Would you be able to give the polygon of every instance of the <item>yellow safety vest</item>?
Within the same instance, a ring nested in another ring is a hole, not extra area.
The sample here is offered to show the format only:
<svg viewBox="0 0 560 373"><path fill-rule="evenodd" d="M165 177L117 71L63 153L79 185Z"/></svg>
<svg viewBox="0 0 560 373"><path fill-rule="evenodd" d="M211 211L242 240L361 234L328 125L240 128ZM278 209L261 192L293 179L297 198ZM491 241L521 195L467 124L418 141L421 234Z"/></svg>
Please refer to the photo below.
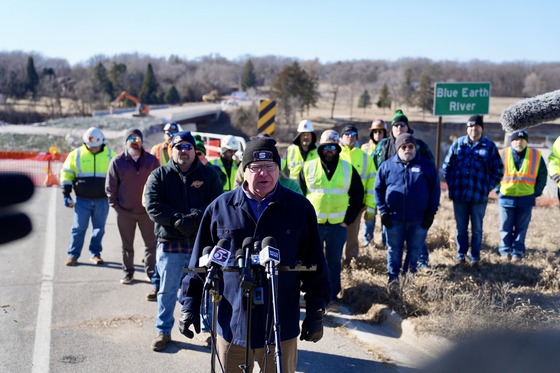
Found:
<svg viewBox="0 0 560 373"><path fill-rule="evenodd" d="M106 145L101 153L93 154L84 144L82 146L71 151L68 155L63 164L61 171L61 184L71 185L75 180L87 178L92 178L96 177L105 179L106 177L110 161L116 154L110 149Z"/></svg>
<svg viewBox="0 0 560 373"><path fill-rule="evenodd" d="M374 185L377 172L373 158L361 149L355 147L351 149L346 146L341 146L342 150L340 154L340 158L350 163L357 171L360 176L364 189L364 203L368 212L374 212L376 206L374 200Z"/></svg>
<svg viewBox="0 0 560 373"><path fill-rule="evenodd" d="M210 162L213 165L218 166L224 175L226 175L226 181L223 188L224 191L228 191L233 189L234 187L235 177L238 169L238 165L234 162L232 162L231 170L230 171L230 175L227 175L227 173L224 165L220 157Z"/></svg>
<svg viewBox="0 0 560 373"><path fill-rule="evenodd" d="M329 182L321 164L320 158L315 158L314 160L306 161L303 166L304 175L308 186L307 197L315 209L319 224L331 223L336 224L342 223L349 205L349 197L348 193L352 176L352 166L346 161L339 159L335 172Z"/></svg>
<svg viewBox="0 0 560 373"><path fill-rule="evenodd" d="M170 145L163 142L153 146L150 151L151 154L155 156L158 160L161 166L163 166L168 163L169 159L170 159L169 148L168 150L169 146Z"/></svg>
<svg viewBox="0 0 560 373"><path fill-rule="evenodd" d="M318 157L317 149L315 148L309 151L306 160L304 160L300 149L298 145L292 144L287 148L286 155L286 161L289 174L288 176L292 179L297 180L298 176L302 169L305 161L310 161Z"/></svg>
<svg viewBox="0 0 560 373"><path fill-rule="evenodd" d="M512 152L512 148L508 147L504 151L500 151L504 165L504 173L500 187L500 194L507 196L526 196L534 194L534 193L541 156L541 152L536 149L527 148L524 158L522 162L521 168L517 170L514 163Z"/></svg>

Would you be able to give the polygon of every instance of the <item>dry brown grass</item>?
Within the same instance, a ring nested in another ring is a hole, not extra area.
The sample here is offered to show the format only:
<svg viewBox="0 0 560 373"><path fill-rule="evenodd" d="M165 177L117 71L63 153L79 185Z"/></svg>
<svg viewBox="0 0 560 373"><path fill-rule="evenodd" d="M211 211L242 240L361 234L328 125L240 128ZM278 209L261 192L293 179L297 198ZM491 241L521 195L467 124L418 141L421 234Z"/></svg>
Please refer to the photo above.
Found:
<svg viewBox="0 0 560 373"><path fill-rule="evenodd" d="M388 307L414 322L418 331L427 332L456 340L481 331L504 329L509 330L555 328L560 327L560 281L558 263L560 208L556 207L535 207L526 241L527 255L523 261L515 264L504 260L498 255L499 229L498 209L495 201L489 202L484 223L483 250L479 267L456 267L454 259L456 254L455 227L451 203L446 196L442 196L440 209L427 240L430 253L430 269L403 279L397 288L387 287L386 262L386 250L382 249L378 220L375 235L376 245L361 249L361 256L353 260L349 268L342 273L343 289L343 300L358 317L373 322L381 321L384 307Z"/></svg>

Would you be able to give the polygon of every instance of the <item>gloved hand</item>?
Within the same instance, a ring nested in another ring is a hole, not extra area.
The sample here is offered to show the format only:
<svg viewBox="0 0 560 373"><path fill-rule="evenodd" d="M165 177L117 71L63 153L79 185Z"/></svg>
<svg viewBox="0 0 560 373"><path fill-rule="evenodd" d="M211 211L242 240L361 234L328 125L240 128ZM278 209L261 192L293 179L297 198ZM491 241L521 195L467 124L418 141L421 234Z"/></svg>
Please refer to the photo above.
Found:
<svg viewBox="0 0 560 373"><path fill-rule="evenodd" d="M174 224L175 228L185 236L189 236L194 233L195 233L198 228L202 215L201 211L196 209L192 209L190 213L186 215L182 214L174 214L176 219Z"/></svg>
<svg viewBox="0 0 560 373"><path fill-rule="evenodd" d="M382 225L389 229L393 227L392 219L389 213L385 213L381 215L381 219Z"/></svg>
<svg viewBox="0 0 560 373"><path fill-rule="evenodd" d="M179 331L188 338L191 339L194 337L194 333L189 329L192 324L197 334L199 334L201 330L200 321L200 315L197 313L182 310L180 319L179 324Z"/></svg>
<svg viewBox="0 0 560 373"><path fill-rule="evenodd" d="M64 205L69 208L73 208L74 207L74 203L71 197L64 197Z"/></svg>
<svg viewBox="0 0 560 373"><path fill-rule="evenodd" d="M366 212L364 218L368 221L372 221L375 217L375 212Z"/></svg>
<svg viewBox="0 0 560 373"><path fill-rule="evenodd" d="M426 212L422 221L421 226L424 229L428 229L432 226L434 219L435 214L431 212Z"/></svg>
<svg viewBox="0 0 560 373"><path fill-rule="evenodd" d="M323 332L322 315L318 314L312 316L308 315L305 318L302 324L300 338L300 340L304 340L312 342L317 342L323 337Z"/></svg>
<svg viewBox="0 0 560 373"><path fill-rule="evenodd" d="M556 173L556 174L551 175L551 178L554 182L559 183L560 183L560 174Z"/></svg>

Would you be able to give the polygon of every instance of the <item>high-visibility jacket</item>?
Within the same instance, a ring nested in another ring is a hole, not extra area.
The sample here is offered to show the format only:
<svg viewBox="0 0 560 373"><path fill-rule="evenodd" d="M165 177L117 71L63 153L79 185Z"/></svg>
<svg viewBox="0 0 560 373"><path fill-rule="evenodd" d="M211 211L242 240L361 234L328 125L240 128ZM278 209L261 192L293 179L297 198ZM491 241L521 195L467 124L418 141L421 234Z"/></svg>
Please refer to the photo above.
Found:
<svg viewBox="0 0 560 373"><path fill-rule="evenodd" d="M541 158L541 153L538 149L527 148L523 161L519 170L516 169L512 153L513 149L509 147L500 152L504 166L504 173L500 185L500 193L506 196L526 196L534 194L538 171Z"/></svg>
<svg viewBox="0 0 560 373"><path fill-rule="evenodd" d="M377 170L373 158L361 149L356 147L351 149L346 146L341 146L342 150L340 154L340 158L350 163L357 171L361 178L364 189L364 205L366 206L367 212L375 212L374 189L375 179L377 174Z"/></svg>
<svg viewBox="0 0 560 373"><path fill-rule="evenodd" d="M105 181L111 159L116 155L114 151L104 146L100 152L93 154L84 143L82 146L71 151L68 155L63 164L60 177L64 195L69 196L73 186L76 196L86 198L107 198L105 190Z"/></svg>
<svg viewBox="0 0 560 373"><path fill-rule="evenodd" d="M330 181L327 177L322 166L320 158L316 158L310 161L306 161L303 166L303 172L308 185L307 193L307 197L316 210L319 225L327 223L334 224L338 224L343 222L349 205L349 190L352 177L352 166L346 161L339 159L336 169Z"/></svg>
<svg viewBox="0 0 560 373"><path fill-rule="evenodd" d="M550 176L552 176L556 174L560 174L560 136L558 136L558 137L555 141L552 147L551 152L548 158L548 172ZM560 182L557 183L558 188L560 188Z"/></svg>
<svg viewBox="0 0 560 373"><path fill-rule="evenodd" d="M286 153L286 160L287 168L289 172L288 176L292 179L297 180L298 176L302 169L305 161L309 161L314 159L318 157L317 148L312 149L309 151L305 160L304 159L299 146L294 144L292 144L287 148Z"/></svg>
<svg viewBox="0 0 560 373"><path fill-rule="evenodd" d="M230 170L230 174L228 175L225 167L221 158L218 158L211 161L209 163L220 168L221 171L225 176L226 174L226 178L223 189L224 191L228 191L232 190L236 186L234 186L236 174L238 169L238 165L236 162L232 162L231 168Z"/></svg>
<svg viewBox="0 0 560 373"><path fill-rule="evenodd" d="M161 166L163 166L169 162L170 156L169 144L165 143L167 142L163 142L153 146L150 151L151 154L155 155L159 162Z"/></svg>

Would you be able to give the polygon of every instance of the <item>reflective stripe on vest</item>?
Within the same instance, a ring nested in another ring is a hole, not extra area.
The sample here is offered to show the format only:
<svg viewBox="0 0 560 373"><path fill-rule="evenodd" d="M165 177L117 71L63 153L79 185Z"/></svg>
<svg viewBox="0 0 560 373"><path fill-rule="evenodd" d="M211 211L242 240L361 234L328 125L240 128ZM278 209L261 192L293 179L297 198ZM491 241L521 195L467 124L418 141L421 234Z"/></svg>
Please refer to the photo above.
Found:
<svg viewBox="0 0 560 373"><path fill-rule="evenodd" d="M318 157L316 147L308 152L306 160L304 160L298 145L293 144L288 147L286 154L286 159L287 167L289 171L289 177L292 179L297 180L298 176L302 169L305 161L310 161Z"/></svg>
<svg viewBox="0 0 560 373"><path fill-rule="evenodd" d="M303 167L304 175L308 185L308 190L307 197L314 207L317 214L319 225L328 222L335 225L343 222L349 203L349 196L348 194L350 186L352 167L347 161L339 160L335 171L330 181L327 178L319 158L317 158L311 161L305 162Z"/></svg>
<svg viewBox="0 0 560 373"><path fill-rule="evenodd" d="M507 196L526 196L534 194L534 191L537 179L538 167L540 163L541 155L540 151L535 149L527 148L524 159L522 161L521 168L517 170L513 159L512 148L508 146L501 154L504 165L504 173L500 185L500 194Z"/></svg>
<svg viewBox="0 0 560 373"><path fill-rule="evenodd" d="M230 176L229 174L228 176L224 165L220 157L216 159L211 161L210 164L214 165L219 167L221 171L226 177L226 181L223 188L224 191L231 191L235 180L235 176L237 172L238 168L237 164L233 161L230 172Z"/></svg>

